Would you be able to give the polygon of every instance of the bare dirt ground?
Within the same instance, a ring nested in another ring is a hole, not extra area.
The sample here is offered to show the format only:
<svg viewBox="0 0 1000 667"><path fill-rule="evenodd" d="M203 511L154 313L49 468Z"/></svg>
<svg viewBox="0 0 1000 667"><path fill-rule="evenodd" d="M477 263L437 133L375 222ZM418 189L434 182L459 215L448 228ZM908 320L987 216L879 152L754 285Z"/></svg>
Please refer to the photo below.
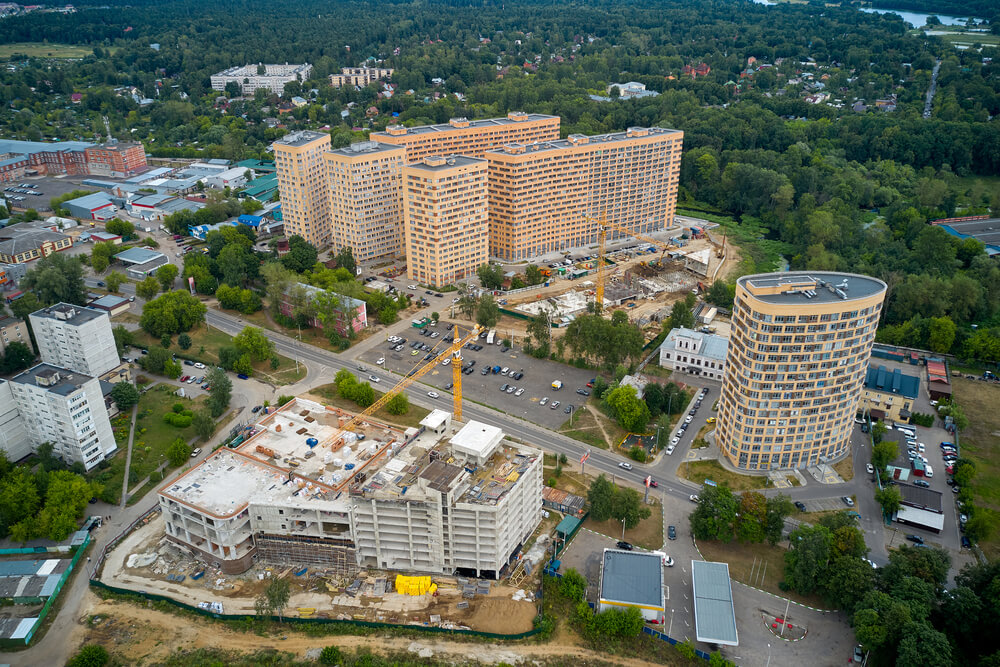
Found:
<svg viewBox="0 0 1000 667"><path fill-rule="evenodd" d="M99 643L126 664L140 664L164 659L173 651L206 648L243 652L269 648L290 652L303 659L310 650L333 644L344 649L365 648L385 655L405 651L420 656L453 661L457 664L495 664L501 662L513 664L537 660L570 660L578 664L605 662L638 667L648 664L644 661L603 655L578 646L573 632L561 628L547 644L505 644L451 641L441 638L415 639L388 635L312 637L282 628L281 634L263 635L237 632L218 624L119 601L102 600L89 591L85 598L79 623L69 639L71 644Z"/></svg>

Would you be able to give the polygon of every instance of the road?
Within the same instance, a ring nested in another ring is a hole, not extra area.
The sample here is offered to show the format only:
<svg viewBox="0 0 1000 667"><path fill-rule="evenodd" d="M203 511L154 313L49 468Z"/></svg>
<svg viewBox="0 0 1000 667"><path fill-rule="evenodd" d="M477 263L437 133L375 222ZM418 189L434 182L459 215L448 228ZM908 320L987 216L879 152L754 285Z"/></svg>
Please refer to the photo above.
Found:
<svg viewBox="0 0 1000 667"><path fill-rule="evenodd" d="M923 114L923 118L928 119L931 117L933 99L936 92L936 82L941 64L941 60L938 58L932 70L932 74L930 83L926 98Z"/></svg>

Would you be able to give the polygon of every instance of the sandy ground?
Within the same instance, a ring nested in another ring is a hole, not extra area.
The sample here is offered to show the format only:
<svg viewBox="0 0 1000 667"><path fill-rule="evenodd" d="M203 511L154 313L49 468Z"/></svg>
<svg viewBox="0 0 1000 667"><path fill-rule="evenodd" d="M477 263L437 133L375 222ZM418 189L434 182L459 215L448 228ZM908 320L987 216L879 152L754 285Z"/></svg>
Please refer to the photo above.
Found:
<svg viewBox="0 0 1000 667"><path fill-rule="evenodd" d="M422 639L387 636L338 636L326 638L311 637L292 631L270 636L231 631L222 625L159 611L125 602L102 600L89 591L84 600L81 617L70 638L71 645L78 646L84 643L99 643L128 665L164 659L171 651L207 648L246 652L269 648L290 652L303 659L308 651L332 644L351 650L360 647L384 654L406 651L422 657L434 657L462 664L495 664L501 662L516 664L537 659L570 659L581 665L587 662L610 662L637 667L648 664L643 661L602 655L574 645L575 636L566 631L558 632L548 644L501 644L453 641L437 637Z"/></svg>

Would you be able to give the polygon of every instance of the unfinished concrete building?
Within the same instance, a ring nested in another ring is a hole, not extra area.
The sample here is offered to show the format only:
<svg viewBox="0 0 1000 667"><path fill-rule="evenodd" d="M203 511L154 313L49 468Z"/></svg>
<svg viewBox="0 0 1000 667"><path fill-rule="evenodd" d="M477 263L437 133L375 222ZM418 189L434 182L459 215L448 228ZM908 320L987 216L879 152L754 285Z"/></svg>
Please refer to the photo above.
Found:
<svg viewBox="0 0 1000 667"><path fill-rule="evenodd" d="M319 564L349 573L363 567L499 578L515 560L541 519L542 457L539 450L505 442L500 428L473 421L460 428L440 419L403 431L370 421L346 431L341 429L353 415L303 399L297 399L259 421L252 436L235 449L221 449L182 477L158 491L169 539L225 573L242 573L257 560L281 563Z"/></svg>

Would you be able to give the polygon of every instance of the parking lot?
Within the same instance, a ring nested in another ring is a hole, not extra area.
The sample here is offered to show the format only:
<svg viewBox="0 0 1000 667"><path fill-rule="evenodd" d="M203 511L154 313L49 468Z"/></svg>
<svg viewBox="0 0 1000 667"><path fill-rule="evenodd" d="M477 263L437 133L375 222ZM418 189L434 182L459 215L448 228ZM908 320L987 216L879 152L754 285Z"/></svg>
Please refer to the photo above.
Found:
<svg viewBox="0 0 1000 667"><path fill-rule="evenodd" d="M470 373L463 375L463 397L505 413L518 416L550 429L557 429L571 417L566 408L581 406L587 398L576 393L578 389L586 390L586 384L595 376L593 371L579 369L546 360L538 360L515 348L503 352L500 345L488 345L485 339L478 339L475 344L482 346L482 350L462 349L463 365L475 362ZM451 344L444 339L452 333L447 327L451 322L442 321L435 327L427 326L428 335L420 335L420 329L411 327L403 335L405 341L400 350L393 350L398 344L385 343L361 355L367 370L377 376L379 365L403 376L427 362L427 354L438 354ZM433 386L438 393L448 393L454 378L450 362L445 366L440 365L423 376L420 381ZM501 371L482 374L487 365L492 369L499 366ZM418 341L429 350L416 350L411 346ZM553 390L552 383L557 380L563 383L562 389ZM504 384L515 386L512 391L500 391ZM459 329L467 333L468 323L458 323ZM524 373L520 380L509 376L514 373ZM384 359L384 364L377 364L378 359ZM507 374L502 373L503 368L509 369Z"/></svg>
<svg viewBox="0 0 1000 667"><path fill-rule="evenodd" d="M3 188L11 187L20 189L18 184L23 183L32 185L37 187L24 189L38 191L40 195L24 195L12 192L4 192L8 199L18 196L26 197L23 201L12 201L11 203L18 208L33 208L40 211L50 211L50 200L54 197L79 189L96 191L96 188L87 188L64 178L44 177L27 177L19 181L12 183L4 183Z"/></svg>

